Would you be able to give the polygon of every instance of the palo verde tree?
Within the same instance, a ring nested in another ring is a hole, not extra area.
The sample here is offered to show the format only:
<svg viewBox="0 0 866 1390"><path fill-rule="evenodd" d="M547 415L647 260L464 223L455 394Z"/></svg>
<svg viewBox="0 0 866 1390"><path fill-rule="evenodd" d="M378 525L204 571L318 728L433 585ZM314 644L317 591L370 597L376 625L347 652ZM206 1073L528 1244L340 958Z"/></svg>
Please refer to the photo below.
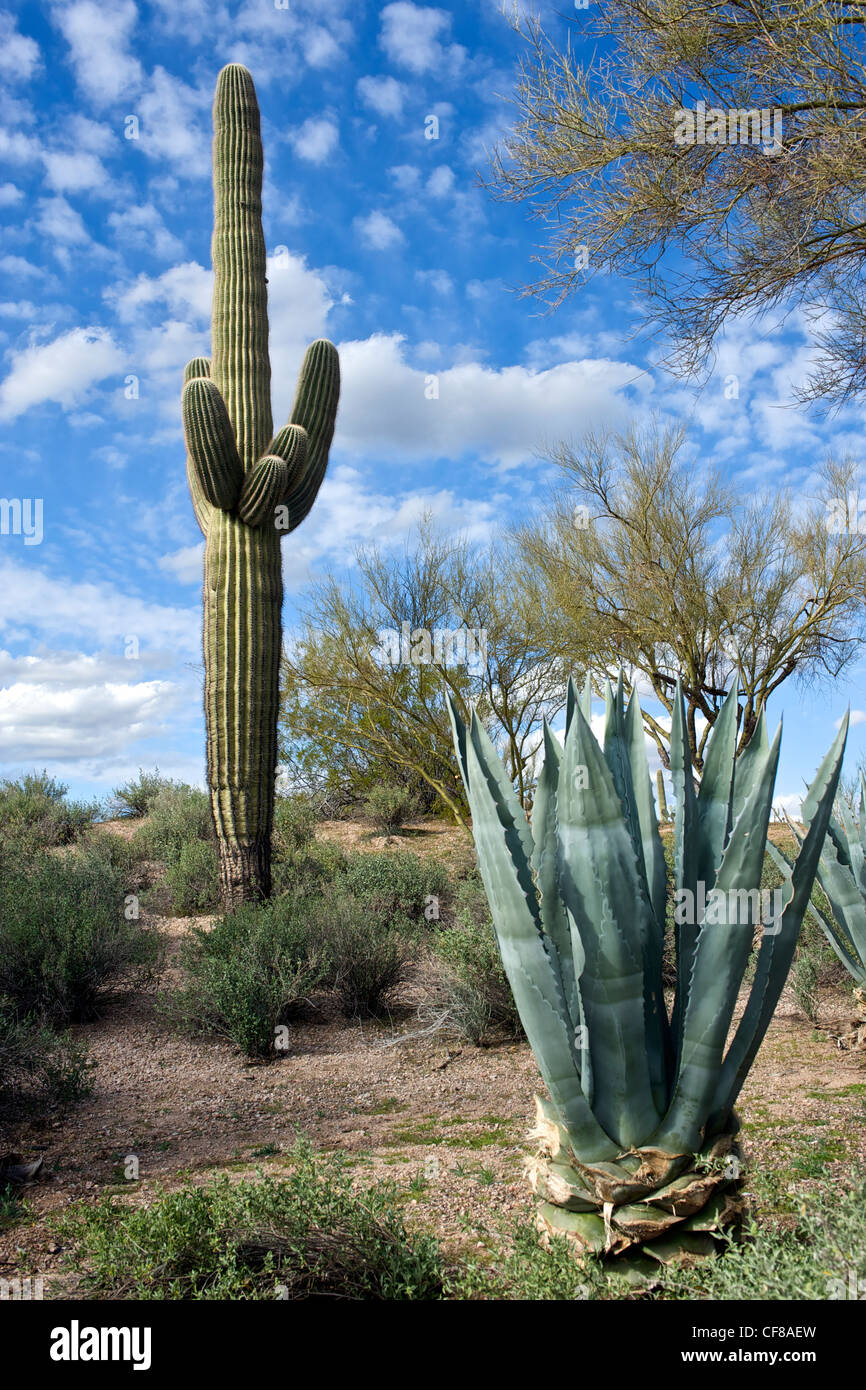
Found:
<svg viewBox="0 0 866 1390"><path fill-rule="evenodd" d="M359 794L375 781L388 780L422 790L427 800L466 825L466 800L453 748L446 696L467 714L473 706L501 749L522 805L530 798L542 715L553 715L565 702L565 682L560 665L540 643L540 622L515 608L512 585L502 581L514 563L493 549L479 552L460 536L445 536L425 517L403 550L359 549L351 583L331 575L312 585L302 600L303 622L284 660L281 717L281 756L294 782L326 788L334 777Z"/></svg>
<svg viewBox="0 0 866 1390"><path fill-rule="evenodd" d="M814 316L819 350L802 397L843 400L866 387L866 222L862 216L866 181L866 56L863 0L726 0L709 6L696 0L599 0L575 16L565 48L552 41L536 18L514 21L527 42L516 95L517 116L512 132L495 155L491 186L503 198L528 202L546 234L537 258L543 269L533 289L559 303L595 272L612 272L639 281L646 317L669 333L676 365L686 371L700 366L728 315L799 305Z"/></svg>
<svg viewBox="0 0 866 1390"><path fill-rule="evenodd" d="M186 367L182 404L189 486L196 517L206 538L203 630L208 783L219 848L221 893L224 906L269 894L271 836L276 769L282 598L281 538L307 517L326 470L339 396L339 364L335 346L322 339L307 349L289 422L272 437L265 248L261 217L263 159L258 105L251 74L235 63L220 72L215 96L213 157L214 191L212 359L197 358Z"/></svg>
<svg viewBox="0 0 866 1390"><path fill-rule="evenodd" d="M548 652L576 670L592 672L598 694L603 694L605 673L624 665L629 693L636 679L649 688L669 718L642 715L665 767L669 767L670 726L677 683L681 682L689 753L695 773L703 770L705 745L728 693L738 689L738 754L747 746L766 701L790 676L806 681L838 677L861 651L866 634L866 535L833 524L835 499L848 495L854 465L826 463L813 498L801 499L781 489L746 497L684 455L685 433L653 427L618 435L586 436L578 445L560 444L552 453L566 483L536 517L517 530L524 609L545 614Z"/></svg>

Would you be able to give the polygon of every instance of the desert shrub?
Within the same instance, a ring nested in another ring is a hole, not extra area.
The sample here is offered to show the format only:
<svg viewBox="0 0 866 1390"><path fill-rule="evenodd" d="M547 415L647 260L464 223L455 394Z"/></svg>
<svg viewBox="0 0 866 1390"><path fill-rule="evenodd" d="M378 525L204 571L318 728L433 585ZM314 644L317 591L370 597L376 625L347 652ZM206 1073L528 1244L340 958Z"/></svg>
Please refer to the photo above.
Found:
<svg viewBox="0 0 866 1390"><path fill-rule="evenodd" d="M317 818L315 806L308 798L301 796L280 796L275 799L273 830L273 853L275 858L288 859L293 855L307 849L314 843Z"/></svg>
<svg viewBox="0 0 866 1390"><path fill-rule="evenodd" d="M153 801L147 821L135 833L132 841L136 851L151 859L163 861L167 867L177 864L184 846L196 841L206 842L214 839L209 796L204 791L182 784L172 784L159 791Z"/></svg>
<svg viewBox="0 0 866 1390"><path fill-rule="evenodd" d="M163 791L175 785L173 781L162 776L157 768L150 774L140 768L136 778L113 790L109 804L112 814L118 818L124 817L139 818L149 814L158 795Z"/></svg>
<svg viewBox="0 0 866 1390"><path fill-rule="evenodd" d="M165 884L170 894L174 910L181 915L185 916L208 911L217 906L219 901L219 867L216 847L211 841L193 840L182 845L179 857L166 871Z"/></svg>
<svg viewBox="0 0 866 1390"><path fill-rule="evenodd" d="M380 833L390 836L394 834L409 820L418 815L419 809L417 799L408 788L396 784L379 783L372 787L367 793L362 803L362 816Z"/></svg>
<svg viewBox="0 0 866 1390"><path fill-rule="evenodd" d="M503 1037L522 1037L523 1030L501 958L485 893L479 878L475 875L459 881L455 893L455 922L434 938L433 945L438 966L438 989L447 1010L447 1022L462 1036L479 1047Z"/></svg>
<svg viewBox="0 0 866 1390"><path fill-rule="evenodd" d="M57 1220L60 1236L74 1246L73 1261L80 1269L93 1297L156 1300L256 1300L326 1298L365 1301L438 1299L443 1297L446 1279L437 1243L431 1236L406 1232L392 1184L380 1183L355 1192L350 1172L341 1157L316 1155L306 1142L299 1142L289 1156L295 1165L287 1178L232 1181L227 1176L156 1198L145 1208L126 1206L106 1198L91 1206L80 1205Z"/></svg>
<svg viewBox="0 0 866 1390"><path fill-rule="evenodd" d="M89 1093L91 1064L85 1049L66 1032L60 1032L27 1018L17 1018L13 1009L0 1002L0 1107L14 1104L17 1113L21 1108L49 1108L74 1102Z"/></svg>
<svg viewBox="0 0 866 1390"><path fill-rule="evenodd" d="M336 993L342 1010L346 1016L375 1015L383 1009L396 988L406 977L409 967L419 952L419 931L409 919L396 917L338 888L314 905L310 920L318 922L329 960L328 982Z"/></svg>
<svg viewBox="0 0 866 1390"><path fill-rule="evenodd" d="M666 1266L662 1285L664 1297L691 1300L819 1300L848 1298L851 1272L866 1281L866 1186L861 1171L857 1185L850 1192L831 1188L799 1192L794 1215L782 1225L761 1226L752 1212L745 1229L742 1244L730 1241L721 1258L699 1262L687 1271Z"/></svg>
<svg viewBox="0 0 866 1390"><path fill-rule="evenodd" d="M126 921L123 879L101 855L89 849L63 858L47 851L24 861L5 855L0 876L0 994L19 1020L29 1015L58 1026L96 1017L105 988L133 967L144 969L155 964L158 952L157 939L136 921Z"/></svg>
<svg viewBox="0 0 866 1390"><path fill-rule="evenodd" d="M96 826L85 841L89 852L96 858L102 858L110 868L118 872L128 891L135 891L147 887L150 877L148 867L142 856L142 850L133 840Z"/></svg>
<svg viewBox="0 0 866 1390"><path fill-rule="evenodd" d="M276 844L272 866L273 891L275 895L287 893L297 897L320 893L325 888L339 879L345 872L347 860L339 845L332 842L313 839L307 843L293 849L287 846L284 839Z"/></svg>
<svg viewBox="0 0 866 1390"><path fill-rule="evenodd" d="M285 896L262 904L246 904L221 917L210 930L195 927L180 956L187 973L186 983L162 1003L165 1009L185 1030L230 1038L249 1057L274 1056L276 1026L287 1023L326 975L325 952L302 905Z"/></svg>
<svg viewBox="0 0 866 1390"><path fill-rule="evenodd" d="M449 880L446 868L438 860L423 858L407 851L392 853L352 853L348 857L342 885L348 893L362 900L377 913L423 921L428 899L440 899L447 890Z"/></svg>
<svg viewBox="0 0 866 1390"><path fill-rule="evenodd" d="M0 834L4 840L25 851L67 845L76 842L99 816L98 803L71 802L66 800L67 787L44 772L25 775L16 780L5 779L0 782Z"/></svg>

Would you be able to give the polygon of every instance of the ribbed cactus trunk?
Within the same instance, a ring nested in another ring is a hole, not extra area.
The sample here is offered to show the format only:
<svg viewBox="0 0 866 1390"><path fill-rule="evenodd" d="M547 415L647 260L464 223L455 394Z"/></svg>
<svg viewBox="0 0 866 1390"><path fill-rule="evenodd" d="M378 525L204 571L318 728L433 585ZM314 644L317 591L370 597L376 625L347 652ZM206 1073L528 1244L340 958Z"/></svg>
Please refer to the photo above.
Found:
<svg viewBox="0 0 866 1390"><path fill-rule="evenodd" d="M212 362L198 358L187 366L182 406L188 454L187 472L195 512L206 538L203 630L208 781L219 848L221 896L224 908L271 893L270 848L276 771L282 592L280 537L300 523L311 508L326 468L339 394L339 363L332 344L319 341L307 351L289 424L272 437L268 343L266 253L261 221L263 159L258 105L250 72L232 64L219 75L214 106L214 190Z"/></svg>

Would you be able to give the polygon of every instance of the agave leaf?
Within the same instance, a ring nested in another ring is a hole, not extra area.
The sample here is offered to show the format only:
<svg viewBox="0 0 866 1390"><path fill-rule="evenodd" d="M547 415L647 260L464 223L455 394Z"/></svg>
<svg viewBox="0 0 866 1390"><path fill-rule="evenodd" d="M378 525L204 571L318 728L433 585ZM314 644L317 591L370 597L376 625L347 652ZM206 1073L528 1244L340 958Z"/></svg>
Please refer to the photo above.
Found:
<svg viewBox="0 0 866 1390"><path fill-rule="evenodd" d="M751 792L762 765L762 758L766 755L768 748L768 738L765 713L762 709L749 742L735 762L732 813L732 822L737 819Z"/></svg>
<svg viewBox="0 0 866 1390"><path fill-rule="evenodd" d="M732 799L737 731L738 701L737 688L734 684L722 705L708 740L698 795L699 840L697 878L705 883L707 891L713 886L732 823Z"/></svg>
<svg viewBox="0 0 866 1390"><path fill-rule="evenodd" d="M821 764L805 799L813 809L806 834L793 865L781 919L774 924L776 931L763 934L752 987L746 1007L720 1072L707 1131L713 1133L724 1127L763 1039L787 978L804 914L810 898L839 780L848 728L847 713L836 738Z"/></svg>
<svg viewBox="0 0 866 1390"><path fill-rule="evenodd" d="M581 711L576 709L562 755L557 800L560 847L559 888L586 956L580 980L594 1080L594 1110L604 1130L626 1147L640 1143L656 1126L659 1113L653 1100L648 1052L660 1042L648 1032L645 1019L643 967L646 935L652 928L652 912L642 884L635 853L608 765Z"/></svg>
<svg viewBox="0 0 866 1390"><path fill-rule="evenodd" d="M532 832L534 845L531 862L538 890L541 926L551 945L560 979L571 1025L574 1029L582 1021L569 924L558 890L557 787L561 757L559 747L545 718L543 726L544 761L538 780L532 810Z"/></svg>
<svg viewBox="0 0 866 1390"><path fill-rule="evenodd" d="M860 778L859 823L859 836L861 847L866 854L866 775L861 771Z"/></svg>
<svg viewBox="0 0 866 1390"><path fill-rule="evenodd" d="M591 725L592 684L591 673L587 671L579 702L581 711L587 723Z"/></svg>
<svg viewBox="0 0 866 1390"><path fill-rule="evenodd" d="M669 1099L669 1078L673 1063L673 1047L665 1002L662 973L666 909L666 867L650 779L640 706L637 696L633 691L625 716L624 730L628 753L639 840L636 852L655 921L645 940L644 978L647 1030L655 1034L659 1042L650 1051L650 1069L655 1104L660 1113L665 1113Z"/></svg>
<svg viewBox="0 0 866 1390"><path fill-rule="evenodd" d="M666 913L666 871L664 853L659 830L647 759L641 709L636 692L632 693L625 716L625 731L639 831L645 878L659 933L663 935Z"/></svg>
<svg viewBox="0 0 866 1390"><path fill-rule="evenodd" d="M713 887L722 896L723 908L716 922L706 917L701 927L694 956L693 974L685 1017L680 1065L670 1110L663 1123L657 1143L676 1152L697 1150L718 1081L725 1045L739 989L751 949L760 890L764 853L781 741L780 725L747 801L732 830ZM740 893L747 897L745 911Z"/></svg>
<svg viewBox="0 0 866 1390"><path fill-rule="evenodd" d="M573 676L570 675L567 686L566 719L565 731L567 735L573 716L574 710L578 703L579 698Z"/></svg>
<svg viewBox="0 0 866 1390"><path fill-rule="evenodd" d="M676 890L696 893L698 873L698 842L697 801L692 774L691 758L686 731L684 703L681 685L678 680L673 705L670 753L672 786L676 805L674 823L674 883ZM677 977L671 1024L675 1053L679 1056L682 1038L682 1027L692 975L692 966L699 927L695 923L676 924L675 930Z"/></svg>
<svg viewBox="0 0 866 1390"><path fill-rule="evenodd" d="M505 779L484 763L490 751L476 735L476 719L465 742L467 783L480 871L490 906L503 963L524 1028L552 1100L572 1143L583 1153L595 1153L597 1160L614 1156L616 1146L597 1121L580 1087L575 1042L557 974L539 927L537 900L525 892L521 862L521 837L510 834L510 822L524 815L512 787L508 784L509 797L496 795Z"/></svg>

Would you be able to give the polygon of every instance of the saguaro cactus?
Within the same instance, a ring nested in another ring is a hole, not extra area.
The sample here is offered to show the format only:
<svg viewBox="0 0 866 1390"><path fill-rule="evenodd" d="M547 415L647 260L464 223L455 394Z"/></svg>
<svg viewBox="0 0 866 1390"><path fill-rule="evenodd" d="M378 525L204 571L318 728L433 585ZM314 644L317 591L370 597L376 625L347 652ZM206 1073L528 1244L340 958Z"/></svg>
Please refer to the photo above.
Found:
<svg viewBox="0 0 866 1390"><path fill-rule="evenodd" d="M289 423L272 436L268 342L266 254L261 222L262 152L258 104L251 75L242 65L230 64L219 73L214 104L213 178L214 188L212 359L196 358L186 367L182 400L188 479L195 515L205 536L203 631L208 780L219 847L221 896L225 907L270 893L270 847L276 767L282 595L280 537L300 524L312 506L325 473L339 399L339 361L335 347L324 339L311 344L303 362Z"/></svg>

